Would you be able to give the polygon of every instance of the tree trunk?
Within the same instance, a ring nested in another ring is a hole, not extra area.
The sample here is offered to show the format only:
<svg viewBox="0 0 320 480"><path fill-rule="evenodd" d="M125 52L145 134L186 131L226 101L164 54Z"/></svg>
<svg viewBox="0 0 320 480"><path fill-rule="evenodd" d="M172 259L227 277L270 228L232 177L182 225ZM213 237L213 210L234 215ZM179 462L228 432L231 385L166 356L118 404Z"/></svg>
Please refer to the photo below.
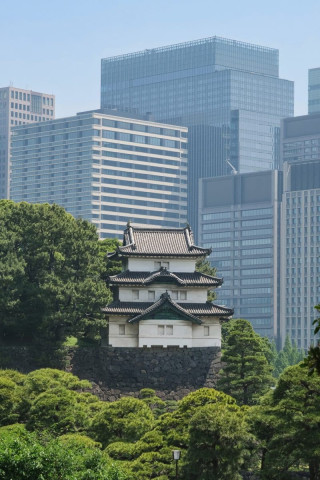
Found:
<svg viewBox="0 0 320 480"><path fill-rule="evenodd" d="M320 458L318 457L310 459L309 464L309 466L310 480L320 480Z"/></svg>

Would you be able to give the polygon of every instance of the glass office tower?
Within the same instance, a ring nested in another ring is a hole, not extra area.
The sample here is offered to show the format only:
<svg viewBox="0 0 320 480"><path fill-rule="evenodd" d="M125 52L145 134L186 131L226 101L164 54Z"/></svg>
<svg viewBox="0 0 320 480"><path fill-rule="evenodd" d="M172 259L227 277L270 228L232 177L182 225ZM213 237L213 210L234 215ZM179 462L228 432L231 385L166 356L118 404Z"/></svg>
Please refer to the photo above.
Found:
<svg viewBox="0 0 320 480"><path fill-rule="evenodd" d="M224 288L217 292L217 303L234 306L234 317L248 319L258 334L272 338L279 338L279 284L280 280L279 267L280 243L280 206L282 191L282 172L275 170L226 176L219 178L204 179L200 180L199 199L199 234L202 246L213 249L209 260L217 269L218 275L224 278Z"/></svg>
<svg viewBox="0 0 320 480"><path fill-rule="evenodd" d="M133 107L142 112L152 112L156 120L189 126L188 201L188 219L197 231L198 180L202 177L210 177L228 174L231 170L226 160L230 161L234 168L241 173L253 171L271 169L279 166L280 118L293 116L293 83L279 78L279 50L216 37L204 39L110 58L102 59L101 80L101 107Z"/></svg>
<svg viewBox="0 0 320 480"><path fill-rule="evenodd" d="M320 335L315 336L312 322L317 316L314 306L319 303L320 293L320 112L313 114L284 119L282 123L281 133L282 137L281 146L284 182L284 190L282 204L281 241L281 309L280 324L282 343L287 335L295 340L298 346L305 349L318 341Z"/></svg>

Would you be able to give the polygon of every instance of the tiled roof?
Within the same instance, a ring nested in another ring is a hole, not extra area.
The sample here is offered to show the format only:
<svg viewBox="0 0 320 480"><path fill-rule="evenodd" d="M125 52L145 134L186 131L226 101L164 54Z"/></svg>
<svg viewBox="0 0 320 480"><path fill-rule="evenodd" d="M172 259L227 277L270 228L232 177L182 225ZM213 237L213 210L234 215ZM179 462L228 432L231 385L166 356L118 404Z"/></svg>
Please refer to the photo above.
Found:
<svg viewBox="0 0 320 480"><path fill-rule="evenodd" d="M123 246L118 247L116 251L109 254L109 257L122 256L156 256L175 257L179 256L198 257L209 255L212 249L205 249L194 245L193 235L189 226L179 229L149 228L137 228L129 225L124 232L123 241Z"/></svg>
<svg viewBox="0 0 320 480"><path fill-rule="evenodd" d="M199 272L185 273L187 272L171 272L164 268L162 266L160 270L153 272L137 272L125 271L120 273L120 274L109 277L108 282L111 285L134 285L138 286L149 285L155 282L169 283L173 282L180 286L192 286L215 287L222 286L223 280L219 278L210 276Z"/></svg>
<svg viewBox="0 0 320 480"><path fill-rule="evenodd" d="M208 302L204 304L190 303L176 303L170 299L171 304L175 306L180 312L184 312L185 314L197 317L202 316L214 316L219 318L221 317L230 318L233 314L233 310L231 309ZM109 314L122 315L131 316L129 322L132 322L136 317L151 311L150 308L152 309L160 306L161 299L154 303L144 302L127 302L115 301L103 309L103 311Z"/></svg>

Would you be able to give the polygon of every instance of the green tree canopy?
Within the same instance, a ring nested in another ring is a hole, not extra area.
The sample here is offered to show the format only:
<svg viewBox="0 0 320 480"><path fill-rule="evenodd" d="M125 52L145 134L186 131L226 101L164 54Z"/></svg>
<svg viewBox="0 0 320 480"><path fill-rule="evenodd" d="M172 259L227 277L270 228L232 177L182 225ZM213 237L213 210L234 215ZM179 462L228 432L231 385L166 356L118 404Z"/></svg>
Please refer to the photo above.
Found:
<svg viewBox="0 0 320 480"><path fill-rule="evenodd" d="M19 339L24 342L48 340L52 342L62 342L67 335L94 334L98 332L100 326L105 326L105 317L100 309L112 298L102 278L105 268L100 252L98 236L95 227L87 221L74 218L58 205L17 203L3 199L0 203L0 340Z"/></svg>
<svg viewBox="0 0 320 480"><path fill-rule="evenodd" d="M310 480L319 480L320 476L320 377L316 375L308 375L308 370L301 364L287 368L282 374L274 391L270 392L263 401L261 407L254 410L254 430L261 443L263 452L262 479L269 479L274 478L281 479L288 479L288 472L292 469L298 469L305 464L309 465Z"/></svg>
<svg viewBox="0 0 320 480"><path fill-rule="evenodd" d="M129 397L124 397L114 402L101 404L101 409L97 412L92 421L91 432L95 439L100 442L105 446L111 443L119 441L129 442L136 441L142 437L144 433L150 430L154 424L154 417L150 408L141 400Z"/></svg>
<svg viewBox="0 0 320 480"><path fill-rule="evenodd" d="M38 480L42 479L49 480L124 480L128 478L121 469L109 460L109 458L96 448L79 442L66 444L66 442L59 439L46 442L40 440L35 433L29 433L23 432L15 436L8 430L5 432L1 432L0 443L0 480L16 479L23 480ZM16 434L20 432L16 429Z"/></svg>
<svg viewBox="0 0 320 480"><path fill-rule="evenodd" d="M105 239L99 241L99 256L101 257L104 266L103 277L106 281L109 276L117 275L116 274L120 273L122 268L122 264L121 260L113 260L109 259L107 255L112 252L116 250L121 244L119 240L115 238Z"/></svg>
<svg viewBox="0 0 320 480"><path fill-rule="evenodd" d="M241 480L240 470L243 465L245 456L247 452L246 445L250 439L244 413L240 408L233 404L208 404L199 408L192 418L190 424L190 435L189 446L187 451L183 477L187 480L211 480L215 478L222 480Z"/></svg>
<svg viewBox="0 0 320 480"><path fill-rule="evenodd" d="M277 379L281 375L286 368L297 364L303 360L305 356L303 350L299 350L295 342L292 343L289 337L286 337L285 342L283 348L279 352L275 352L274 358L272 359L272 363L274 368L273 374Z"/></svg>
<svg viewBox="0 0 320 480"><path fill-rule="evenodd" d="M261 395L267 392L270 387L275 383L271 375L272 368L268 360L271 356L270 345L254 331L251 325L247 320L240 319L230 320L226 328L227 332L225 342L223 346L222 361L226 364L220 372L220 378L217 384L217 388L228 394L235 398L240 405L252 405L256 403Z"/></svg>
<svg viewBox="0 0 320 480"><path fill-rule="evenodd" d="M308 355L304 363L308 366L310 374L312 374L315 370L320 376L320 342L318 342L318 344L309 348ZM314 333L317 334L320 332L320 317L313 322L314 326L315 324L315 329ZM320 304L315 306L315 308L320 314Z"/></svg>
<svg viewBox="0 0 320 480"><path fill-rule="evenodd" d="M209 275L215 277L216 275L216 268L211 265L210 261L204 258L200 258L196 263L196 271L200 272L206 275ZM214 290L209 290L208 293L208 301L212 301L216 298L216 294Z"/></svg>

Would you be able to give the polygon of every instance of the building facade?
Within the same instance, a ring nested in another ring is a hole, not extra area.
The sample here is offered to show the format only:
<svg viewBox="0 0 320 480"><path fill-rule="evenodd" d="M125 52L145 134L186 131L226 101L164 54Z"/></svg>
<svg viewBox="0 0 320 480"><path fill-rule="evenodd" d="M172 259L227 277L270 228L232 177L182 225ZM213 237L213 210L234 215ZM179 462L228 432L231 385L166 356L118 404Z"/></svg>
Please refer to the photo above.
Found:
<svg viewBox="0 0 320 480"><path fill-rule="evenodd" d="M316 160L320 158L320 112L311 115L307 115L284 119L281 125L281 164L287 162L290 164L297 162L299 163L312 160Z"/></svg>
<svg viewBox="0 0 320 480"><path fill-rule="evenodd" d="M317 317L314 307L320 300L320 112L308 115L283 120L282 137L282 157L284 169L284 190L282 204L281 251L281 302L280 325L282 342L288 336L295 340L298 346L305 349L316 342L318 337L314 337L314 327L311 322Z"/></svg>
<svg viewBox="0 0 320 480"><path fill-rule="evenodd" d="M221 347L221 321L230 319L233 310L207 302L207 291L222 285L222 280L195 271L195 262L209 254L210 250L198 247L193 242L193 237L190 227L178 229L141 229L128 225L123 237L123 245L108 257L114 259L122 259L123 271L119 274L108 278L114 294L114 301L103 310L108 314L109 344L114 347L188 347Z"/></svg>
<svg viewBox="0 0 320 480"><path fill-rule="evenodd" d="M199 197L199 236L203 247L213 249L209 259L216 268L218 275L223 277L225 288L217 291L218 303L233 306L236 318L245 318L251 322L256 332L263 336L279 338L279 294L280 276L279 269L280 239L279 235L280 223L280 207L282 188L282 171L266 171L253 173L233 175L218 178L204 179L200 180Z"/></svg>
<svg viewBox="0 0 320 480"><path fill-rule="evenodd" d="M12 128L18 125L23 125L37 122L41 122L51 120L55 117L55 99L54 95L45 94L9 86L9 87L0 88L0 198L9 198L10 162L10 133Z"/></svg>
<svg viewBox="0 0 320 480"><path fill-rule="evenodd" d="M308 70L308 113L311 114L320 112L320 68L314 68Z"/></svg>
<svg viewBox="0 0 320 480"><path fill-rule="evenodd" d="M191 224L197 225L198 179L228 174L231 170L227 160L241 173L262 170L268 170L279 166L280 150L280 119L293 115L293 83L279 78L279 50L217 37L205 39L108 58L102 59L101 72L101 107L114 106L135 108L141 112L150 111L157 120L189 127L189 184L188 217Z"/></svg>
<svg viewBox="0 0 320 480"><path fill-rule="evenodd" d="M187 215L187 128L157 123L140 116L125 116L114 111L95 111L81 113L72 117L59 119L41 124L17 127L14 131L12 139L12 167L11 198L15 201L27 201L33 203L58 203L74 216L87 219L96 225L101 237L120 237L129 218L139 226L179 227L185 224Z"/></svg>

